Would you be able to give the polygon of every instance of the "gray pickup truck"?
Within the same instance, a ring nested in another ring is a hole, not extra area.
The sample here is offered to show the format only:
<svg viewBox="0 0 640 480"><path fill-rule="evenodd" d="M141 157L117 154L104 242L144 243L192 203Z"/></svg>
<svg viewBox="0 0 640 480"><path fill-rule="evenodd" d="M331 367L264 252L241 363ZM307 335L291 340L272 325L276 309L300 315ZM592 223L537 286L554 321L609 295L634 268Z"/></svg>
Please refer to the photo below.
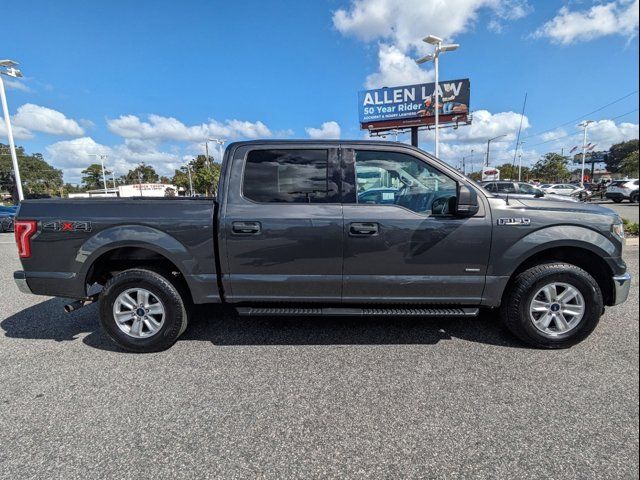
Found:
<svg viewBox="0 0 640 480"><path fill-rule="evenodd" d="M13 276L23 292L76 299L66 307L69 311L98 300L101 324L110 337L124 349L141 352L162 350L172 345L185 329L192 304L229 304L245 315L466 316L476 316L481 308L498 309L507 328L523 341L536 347L565 348L582 340L594 330L605 307L626 301L631 281L621 255L624 236L621 219L611 210L598 206L531 198L508 199L494 196L446 164L416 148L396 143L356 141L256 141L232 143L225 152L216 198L133 198L24 201L15 220L15 233L23 269Z"/></svg>

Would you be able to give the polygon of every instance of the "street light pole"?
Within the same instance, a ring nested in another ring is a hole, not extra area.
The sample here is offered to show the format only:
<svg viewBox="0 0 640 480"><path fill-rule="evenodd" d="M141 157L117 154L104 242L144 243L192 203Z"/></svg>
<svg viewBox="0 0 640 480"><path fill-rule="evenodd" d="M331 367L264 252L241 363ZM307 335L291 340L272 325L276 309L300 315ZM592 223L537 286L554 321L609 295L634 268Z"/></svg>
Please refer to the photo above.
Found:
<svg viewBox="0 0 640 480"><path fill-rule="evenodd" d="M520 149L518 153L518 148L516 149L519 156L519 166L518 181L521 182L522 172L522 145L526 142L522 141L517 144L518 145L520 146Z"/></svg>
<svg viewBox="0 0 640 480"><path fill-rule="evenodd" d="M105 170L104 161L108 156L104 154L89 154L89 156L95 156L95 157L100 159L103 181L103 185L105 196L107 195L107 185L106 174Z"/></svg>
<svg viewBox="0 0 640 480"><path fill-rule="evenodd" d="M489 166L490 156L490 144L492 141L506 136L506 134L504 134L488 139L487 142L486 158L486 162L485 166L487 167Z"/></svg>
<svg viewBox="0 0 640 480"><path fill-rule="evenodd" d="M25 200L24 199L18 162L14 141L7 101L2 74L16 78L22 77L22 73L14 67L18 64L10 60L1 60L0 63L0 86L0 95L4 116L13 168L17 192L19 201Z"/></svg>
<svg viewBox="0 0 640 480"><path fill-rule="evenodd" d="M429 35L422 40L425 42L435 46L434 54L430 54L416 60L417 65L430 61L434 61L435 85L434 89L435 123L435 156L439 159L439 109L440 105L439 94L439 57L440 53L448 51L453 51L459 48L459 44L443 44L443 40L441 38L434 35Z"/></svg>
<svg viewBox="0 0 640 480"><path fill-rule="evenodd" d="M582 160L581 176L580 181L580 186L584 189L584 175L585 167L587 140L587 129L589 124L594 123L592 120L585 120L578 125L579 127L583 127L584 131L583 137Z"/></svg>

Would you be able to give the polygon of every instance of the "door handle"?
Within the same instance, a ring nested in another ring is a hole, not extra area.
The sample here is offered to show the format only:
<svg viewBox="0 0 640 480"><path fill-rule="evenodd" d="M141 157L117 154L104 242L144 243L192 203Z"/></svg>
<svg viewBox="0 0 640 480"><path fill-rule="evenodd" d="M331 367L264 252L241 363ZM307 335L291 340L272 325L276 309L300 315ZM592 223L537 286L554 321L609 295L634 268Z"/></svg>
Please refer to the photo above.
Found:
<svg viewBox="0 0 640 480"><path fill-rule="evenodd" d="M376 236L379 232L379 227L378 223L372 222L355 222L350 224L349 235L354 236Z"/></svg>
<svg viewBox="0 0 640 480"><path fill-rule="evenodd" d="M254 221L237 221L232 223L232 233L239 235L255 235L261 233L261 226L260 222Z"/></svg>

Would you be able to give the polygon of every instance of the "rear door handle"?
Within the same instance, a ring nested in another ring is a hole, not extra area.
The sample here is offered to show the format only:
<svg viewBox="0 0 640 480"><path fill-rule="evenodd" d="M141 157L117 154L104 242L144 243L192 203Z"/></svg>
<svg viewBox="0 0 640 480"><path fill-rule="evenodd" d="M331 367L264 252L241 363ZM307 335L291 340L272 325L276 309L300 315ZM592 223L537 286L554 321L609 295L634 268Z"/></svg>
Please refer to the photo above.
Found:
<svg viewBox="0 0 640 480"><path fill-rule="evenodd" d="M355 222L350 224L349 231L349 235L354 236L373 236L379 234L379 225L374 222Z"/></svg>
<svg viewBox="0 0 640 480"><path fill-rule="evenodd" d="M260 222L254 221L237 221L232 223L232 233L238 235L255 235L261 233L261 226Z"/></svg>

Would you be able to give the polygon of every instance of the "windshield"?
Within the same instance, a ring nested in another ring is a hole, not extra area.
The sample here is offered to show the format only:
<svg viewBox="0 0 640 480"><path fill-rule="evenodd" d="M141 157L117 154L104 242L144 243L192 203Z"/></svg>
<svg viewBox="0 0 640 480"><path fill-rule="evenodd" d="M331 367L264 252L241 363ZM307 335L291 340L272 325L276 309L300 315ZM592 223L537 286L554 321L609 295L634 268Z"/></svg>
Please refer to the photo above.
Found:
<svg viewBox="0 0 640 480"><path fill-rule="evenodd" d="M525 194L537 194L541 193L541 190L537 188L532 185L525 183L519 183L518 186L518 193Z"/></svg>

